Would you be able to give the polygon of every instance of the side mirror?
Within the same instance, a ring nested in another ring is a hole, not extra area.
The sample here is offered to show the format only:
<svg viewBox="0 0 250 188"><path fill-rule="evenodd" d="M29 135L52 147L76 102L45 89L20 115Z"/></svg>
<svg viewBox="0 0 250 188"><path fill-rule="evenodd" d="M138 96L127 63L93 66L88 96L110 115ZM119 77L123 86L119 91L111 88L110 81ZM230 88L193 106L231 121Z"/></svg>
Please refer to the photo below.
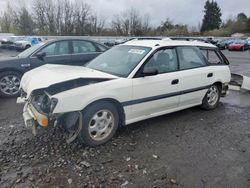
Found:
<svg viewBox="0 0 250 188"><path fill-rule="evenodd" d="M44 60L44 58L46 55L46 53L44 52L38 52L36 55L36 57L40 60Z"/></svg>
<svg viewBox="0 0 250 188"><path fill-rule="evenodd" d="M158 70L155 68L146 68L144 67L142 72L142 76L150 76L157 75L158 74Z"/></svg>

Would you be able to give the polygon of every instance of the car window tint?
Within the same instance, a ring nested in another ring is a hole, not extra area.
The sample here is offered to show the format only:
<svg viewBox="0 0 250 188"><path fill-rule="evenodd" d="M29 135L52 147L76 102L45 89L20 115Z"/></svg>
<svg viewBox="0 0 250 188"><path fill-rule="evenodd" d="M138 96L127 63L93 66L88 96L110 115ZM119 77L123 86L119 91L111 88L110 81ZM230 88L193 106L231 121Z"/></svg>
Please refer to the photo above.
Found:
<svg viewBox="0 0 250 188"><path fill-rule="evenodd" d="M207 59L209 63L214 64L220 64L221 62L221 60L217 54L214 50L207 49L205 50L201 50L201 51L206 59Z"/></svg>
<svg viewBox="0 0 250 188"><path fill-rule="evenodd" d="M149 68L155 68L157 69L159 73L166 73L176 71L178 68L177 57L175 49L163 49L165 50L160 50L155 53L149 60L145 65L144 67Z"/></svg>
<svg viewBox="0 0 250 188"><path fill-rule="evenodd" d="M106 51L108 49L103 46L97 43L96 44L96 45L101 51L102 52Z"/></svg>
<svg viewBox="0 0 250 188"><path fill-rule="evenodd" d="M69 48L68 41L59 41L61 42L56 42L47 46L41 50L41 52L45 52L46 54L46 56L61 55L69 54L70 53Z"/></svg>
<svg viewBox="0 0 250 188"><path fill-rule="evenodd" d="M198 48L194 47L177 47L178 56L179 60L179 65L181 70L183 70L188 69L201 67L206 65L206 62L204 57Z"/></svg>
<svg viewBox="0 0 250 188"><path fill-rule="evenodd" d="M55 51L56 43L52 43L54 44L51 44L42 49L41 52L45 52L46 54L46 56L50 56L55 55Z"/></svg>
<svg viewBox="0 0 250 188"><path fill-rule="evenodd" d="M96 52L96 48L95 47L91 42L85 41L73 41L73 51L75 54L80 53Z"/></svg>

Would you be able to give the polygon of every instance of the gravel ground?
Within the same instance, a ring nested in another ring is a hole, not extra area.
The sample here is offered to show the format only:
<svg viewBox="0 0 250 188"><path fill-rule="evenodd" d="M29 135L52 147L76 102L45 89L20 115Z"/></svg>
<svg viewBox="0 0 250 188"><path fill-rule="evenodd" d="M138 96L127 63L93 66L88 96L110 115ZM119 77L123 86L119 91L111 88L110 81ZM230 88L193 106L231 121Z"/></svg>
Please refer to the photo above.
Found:
<svg viewBox="0 0 250 188"><path fill-rule="evenodd" d="M0 187L124 187L188 187L192 188L199 187L250 187L250 128L249 124L250 114L250 92L237 92L231 91L228 97L222 99L218 108L212 111L204 111L197 107L136 123L123 128L118 132L113 140L102 146L91 148L81 145L78 140L68 146L65 141L62 130L52 127L39 130L38 137L33 137L30 130L24 128L22 116L22 106L15 104L15 99L0 99ZM233 62L247 65L247 61L241 59L243 53L250 59L246 52L229 53L233 56L239 56L239 60Z"/></svg>

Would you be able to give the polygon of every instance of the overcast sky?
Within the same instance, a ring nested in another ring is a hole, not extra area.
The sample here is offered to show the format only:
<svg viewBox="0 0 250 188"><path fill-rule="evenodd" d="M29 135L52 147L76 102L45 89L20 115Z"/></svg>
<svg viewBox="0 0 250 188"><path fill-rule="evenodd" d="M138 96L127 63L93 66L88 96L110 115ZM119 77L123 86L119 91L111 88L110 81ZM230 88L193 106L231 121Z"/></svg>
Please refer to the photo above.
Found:
<svg viewBox="0 0 250 188"><path fill-rule="evenodd" d="M82 0L91 6L93 11L99 16L105 17L107 21L112 20L113 16L132 7L137 9L141 14L150 14L150 20L153 25L158 25L168 17L176 23L187 24L190 26L197 26L199 22L202 23L204 4L206 0ZM250 18L250 0L216 0L221 8L222 12L222 19L225 20L226 18L234 16L243 11ZM0 9L4 10L7 0L0 0ZM18 0L26 3L24 4L29 5L32 0ZM16 0L10 0L10 2L14 3L18 1Z"/></svg>

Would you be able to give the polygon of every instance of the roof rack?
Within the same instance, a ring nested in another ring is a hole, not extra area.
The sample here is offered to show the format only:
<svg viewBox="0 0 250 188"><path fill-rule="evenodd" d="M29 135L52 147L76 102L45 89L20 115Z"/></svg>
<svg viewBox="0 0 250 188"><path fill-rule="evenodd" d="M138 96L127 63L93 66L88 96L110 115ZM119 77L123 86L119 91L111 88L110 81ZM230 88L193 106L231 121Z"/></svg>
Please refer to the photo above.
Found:
<svg viewBox="0 0 250 188"><path fill-rule="evenodd" d="M134 40L171 40L171 38L165 37L139 37L137 38L132 39Z"/></svg>

